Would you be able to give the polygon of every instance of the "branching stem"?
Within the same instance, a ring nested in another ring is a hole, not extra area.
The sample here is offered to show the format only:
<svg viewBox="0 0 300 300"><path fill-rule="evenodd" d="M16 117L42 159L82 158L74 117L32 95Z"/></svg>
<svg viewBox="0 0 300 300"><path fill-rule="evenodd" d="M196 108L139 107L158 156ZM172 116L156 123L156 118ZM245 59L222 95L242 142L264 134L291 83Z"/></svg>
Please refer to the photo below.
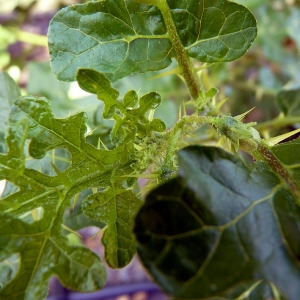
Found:
<svg viewBox="0 0 300 300"><path fill-rule="evenodd" d="M272 169L272 170L282 178L290 189L292 193L297 197L294 198L298 199L298 205L300 205L300 190L286 169L273 153L267 148L262 141L258 142L250 138L240 140L240 145L242 149L252 155L255 160L266 162ZM209 124L215 126L217 122L216 121L220 117L203 116L199 116L194 115L190 116L186 116L180 119L175 125L172 130L174 133L169 133L174 135L177 131L183 134L188 130L189 130L190 126L197 128L202 124ZM226 135L227 139L229 137Z"/></svg>

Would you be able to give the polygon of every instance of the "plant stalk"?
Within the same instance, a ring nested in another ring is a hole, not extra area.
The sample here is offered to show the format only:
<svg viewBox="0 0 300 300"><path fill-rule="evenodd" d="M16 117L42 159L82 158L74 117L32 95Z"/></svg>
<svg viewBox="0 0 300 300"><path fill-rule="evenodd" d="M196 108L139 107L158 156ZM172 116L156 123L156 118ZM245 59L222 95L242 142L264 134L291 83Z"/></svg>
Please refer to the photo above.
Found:
<svg viewBox="0 0 300 300"><path fill-rule="evenodd" d="M180 68L181 68L182 74L185 80L191 96L193 99L197 99L199 96L199 92L200 88L199 79L196 73L193 65L185 49L182 44L177 32L177 30L171 15L170 9L166 1L167 0L156 0L152 1L160 10L164 19L168 32L169 38L173 46L174 54Z"/></svg>
<svg viewBox="0 0 300 300"><path fill-rule="evenodd" d="M177 130L171 131L168 140L168 144L167 148L166 155L162 169L163 173L162 174L162 178L166 177L173 169L174 171L174 161L175 153L178 149L178 142L182 131L181 128L177 128Z"/></svg>
<svg viewBox="0 0 300 300"><path fill-rule="evenodd" d="M267 146L266 147L262 141L257 143L251 139L243 139L240 144L242 150L250 154L255 160L262 161L266 162L277 175L282 179L283 179L291 191L294 195L297 203L300 207L300 190L286 169L273 153L269 150ZM252 151L253 147L253 144L256 144L256 149Z"/></svg>
<svg viewBox="0 0 300 300"><path fill-rule="evenodd" d="M9 30L15 37L18 41L23 42L37 46L47 47L48 45L48 41L47 36L42 35L24 31L21 30L16 28L8 28Z"/></svg>
<svg viewBox="0 0 300 300"><path fill-rule="evenodd" d="M296 200L298 205L300 204L300 197L299 199L300 192L298 187L293 180L288 172L274 154L273 154L262 142L258 144L258 146L257 150L265 162L267 162L272 169L284 180L290 189L294 194L296 196Z"/></svg>
<svg viewBox="0 0 300 300"><path fill-rule="evenodd" d="M300 116L286 116L280 115L274 119L267 121L261 123L254 126L259 131L270 128L281 128L287 126L292 125L296 123L300 123Z"/></svg>
<svg viewBox="0 0 300 300"><path fill-rule="evenodd" d="M250 138L246 139L240 139L240 146L242 150L252 155L255 160L262 161L266 162L279 177L284 180L287 185L295 197L298 205L300 206L300 188L296 184L286 169L273 153L269 150L267 146L262 142L258 142ZM184 127L188 125L194 127L205 123L210 124L215 127L216 120L220 117L202 116L197 116L194 115L190 116L186 116L182 118L177 122L173 128L174 132L180 130L180 133L185 133L186 129Z"/></svg>

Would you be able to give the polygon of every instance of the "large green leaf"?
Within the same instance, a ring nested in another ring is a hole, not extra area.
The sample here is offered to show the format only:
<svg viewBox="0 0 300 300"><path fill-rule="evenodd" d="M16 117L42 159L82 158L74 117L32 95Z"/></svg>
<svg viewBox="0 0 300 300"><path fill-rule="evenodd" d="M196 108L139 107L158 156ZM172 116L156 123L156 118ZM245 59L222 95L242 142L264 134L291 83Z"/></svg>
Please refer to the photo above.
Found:
<svg viewBox="0 0 300 300"><path fill-rule="evenodd" d="M5 215L0 215L0 221L2 225L0 229L0 261L13 254L20 254L21 259L20 267L16 275L0 292L1 299L42 299L46 297L48 292L48 282L51 276L57 275L63 284L72 289L82 291L94 291L102 287L105 283L106 275L104 267L98 256L85 247L76 247L68 245L67 240L59 235L59 230L52 224L60 220L47 213L44 218L48 218L50 221L43 220L32 224L27 224L16 218Z"/></svg>
<svg viewBox="0 0 300 300"><path fill-rule="evenodd" d="M156 7L143 4L139 4L132 0L105 0L70 6L59 11L50 23L48 38L53 71L57 74L58 79L69 81L75 79L78 68L90 68L105 74L109 78L114 81L134 73L140 73L162 69L170 65L172 56L172 47L166 25L160 11ZM224 0L209 0L175 1L167 0L171 11L172 17L183 45L190 56L202 62L215 62L230 61L238 58L244 54L250 46L256 35L256 21L252 14L244 7L238 4Z"/></svg>
<svg viewBox="0 0 300 300"><path fill-rule="evenodd" d="M300 252L300 210L290 192L285 189L283 183L263 164L257 164L249 169L237 158L219 148L193 146L179 152L180 175L152 191L147 197L145 203L136 218L135 232L138 242L138 252L145 266L165 291L181 299L206 299L222 297L232 300L260 280L273 283L291 300L297 300L300 293L300 270L299 266ZM256 292L257 298L251 299L262 299L262 294ZM264 299L273 297L269 292Z"/></svg>
<svg viewBox="0 0 300 300"><path fill-rule="evenodd" d="M89 67L104 73L112 79L116 80L133 73L155 70L167 67L171 62L169 55L171 45L166 36L166 30L164 25L161 21L159 11L154 8L149 11L149 7L135 4L129 0L129 6L124 0L110 1L93 2L89 2L85 4L68 7L58 12L51 22L49 30L49 46L52 63L52 67L60 80L74 80L78 67Z"/></svg>
<svg viewBox="0 0 300 300"><path fill-rule="evenodd" d="M243 6L236 3L224 0L192 0L188 1L172 0L167 0L168 4L171 10L173 18L182 42L190 56L202 62L221 62L234 60L245 54L256 36L257 31L255 18L248 9Z"/></svg>
<svg viewBox="0 0 300 300"><path fill-rule="evenodd" d="M65 119L56 119L52 114L49 100L44 98L28 97L20 97L15 102L10 115L9 134L7 138L8 153L0 155L0 179L5 179L14 184L19 189L0 200L0 260L1 264L0 268L15 255L20 258L18 272L6 280L4 288L0 292L0 299L43 299L47 293L47 283L52 275L58 276L62 283L72 289L89 292L99 289L104 285L106 277L104 267L99 258L89 250L83 247L76 247L69 245L62 233L63 218L66 208L70 206L72 197L83 190L94 188L104 188L111 185L112 172L116 167L120 172L127 166L130 153L130 147L125 148L121 145L112 150L96 149L85 141L86 121L86 116L81 113ZM71 156L69 166L63 171L53 165L56 174L49 176L39 171L26 167L24 149L26 139L30 139L29 152L34 159L42 158L46 153L58 147L67 150ZM32 216L36 215L37 210L41 211L41 216L35 220Z"/></svg>

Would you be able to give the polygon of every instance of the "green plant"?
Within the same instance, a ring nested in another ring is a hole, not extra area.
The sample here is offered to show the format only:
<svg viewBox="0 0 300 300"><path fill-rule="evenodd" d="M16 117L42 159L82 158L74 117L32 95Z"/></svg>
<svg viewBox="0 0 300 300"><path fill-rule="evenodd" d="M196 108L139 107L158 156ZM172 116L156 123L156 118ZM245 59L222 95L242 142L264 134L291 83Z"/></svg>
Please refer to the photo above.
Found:
<svg viewBox="0 0 300 300"><path fill-rule="evenodd" d="M58 12L51 22L48 37L52 69L59 79L67 81L76 80L82 89L97 96L104 103L103 118L113 120L113 124L106 123L108 131L98 135L92 131L93 139L89 143L86 134L87 114L81 113L58 119L53 116L50 99L22 95L7 74L2 73L1 88L8 104L15 100L9 115L9 125L3 117L2 135L8 132L0 159L0 174L7 182L0 204L0 225L1 297L8 299L41 299L47 296L48 279L55 274L65 286L75 290L91 292L103 287L106 279L105 269L99 257L86 248L71 244L66 237L66 223L72 231L90 225L102 227L106 262L113 268L123 267L129 263L137 250L145 266L166 292L181 299L285 299L297 299L299 292L299 201L299 139L273 146L296 132L264 140L255 128L256 124L241 122L248 112L234 117L222 114L223 99L218 99L218 90L206 81L207 69L211 64L235 60L246 53L257 33L256 20L248 9L238 4L224 0L179 1L175 0L105 0L70 6ZM168 66L176 59L178 66L166 73L179 75L185 83L190 94L190 100L181 104L178 121L168 130L162 120L154 117L155 110L160 104L162 97L155 91L142 95L131 89L121 97L112 83L131 74L162 70ZM291 112L291 107L299 106L295 92L281 98L291 97L291 104L281 100L283 115L266 126L278 125L279 119L288 119L287 125L299 122L299 117ZM137 178L149 179L146 190L150 192L143 203ZM239 158L239 150L249 153L255 160L250 163ZM71 206L79 207L75 214L65 212ZM209 143L220 144L224 149L206 145Z"/></svg>

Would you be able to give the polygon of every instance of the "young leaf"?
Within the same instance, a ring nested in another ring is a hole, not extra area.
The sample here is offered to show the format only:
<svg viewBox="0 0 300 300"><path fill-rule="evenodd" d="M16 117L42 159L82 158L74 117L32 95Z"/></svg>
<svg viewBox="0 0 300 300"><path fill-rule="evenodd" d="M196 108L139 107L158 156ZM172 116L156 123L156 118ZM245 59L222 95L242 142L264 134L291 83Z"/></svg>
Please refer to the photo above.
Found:
<svg viewBox="0 0 300 300"><path fill-rule="evenodd" d="M299 242L299 230L300 210L290 192L285 189L281 181L263 164L257 164L249 169L237 158L219 148L193 146L179 152L180 171L179 176L152 191L148 196L136 219L135 232L138 242L138 252L145 266L165 291L181 299L207 299L211 297L226 297L227 290L237 290L258 280L271 282L290 299L297 300L300 293Z"/></svg>
<svg viewBox="0 0 300 300"><path fill-rule="evenodd" d="M118 144L122 142L126 139L127 142L134 141L136 137L141 138L148 136L154 131L161 132L165 130L166 128L165 124L159 119L149 120L146 115L150 110L153 110L158 107L161 101L160 95L156 92L152 92L142 96L140 99L135 91L130 91L126 93L122 101L118 101L119 92L111 86L109 79L105 75L90 69L79 69L77 76L77 80L81 88L91 93L97 94L98 99L101 99L105 104L103 112L103 117L107 119L111 118L115 119L115 124L111 132L110 136L113 143Z"/></svg>
<svg viewBox="0 0 300 300"><path fill-rule="evenodd" d="M105 104L103 111L103 117L107 119L111 118L115 113L115 109L121 109L121 104L118 100L119 93L116 89L111 86L111 82L105 75L90 69L79 69L76 78L80 87L84 90L90 93L97 95L98 99L101 99Z"/></svg>
<svg viewBox="0 0 300 300"><path fill-rule="evenodd" d="M105 0L70 6L59 11L50 23L48 37L52 68L58 79L68 81L75 80L78 68L91 68L106 75L109 79L114 81L132 74L163 69L170 65L172 56L171 32L162 15L157 7L137 3L133 0ZM215 62L230 61L238 58L244 54L252 43L256 35L256 21L252 14L243 6L226 0L210 1L206 0L180 1L167 0L167 2L177 31L181 42L189 55L202 62ZM144 1L148 3L154 3L157 1Z"/></svg>

